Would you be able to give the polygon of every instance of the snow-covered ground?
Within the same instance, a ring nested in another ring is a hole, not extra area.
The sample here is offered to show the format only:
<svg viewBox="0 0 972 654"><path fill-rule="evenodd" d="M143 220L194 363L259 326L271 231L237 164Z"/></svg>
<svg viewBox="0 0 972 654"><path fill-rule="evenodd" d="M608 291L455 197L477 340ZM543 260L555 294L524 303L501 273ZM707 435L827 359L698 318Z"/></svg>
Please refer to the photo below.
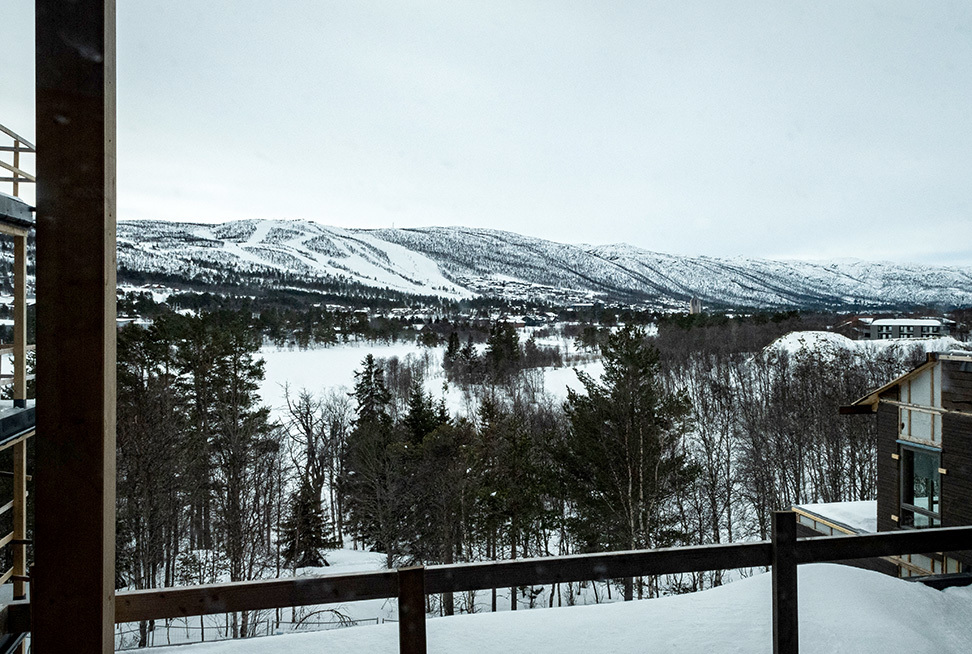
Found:
<svg viewBox="0 0 972 654"><path fill-rule="evenodd" d="M305 389L319 396L330 389L349 393L353 389L355 371L360 370L365 357L370 353L377 359L396 357L403 361L410 358L423 364L425 389L436 399L444 397L451 414L468 415L475 410L474 400L466 396L461 389L447 382L442 366L442 348L431 349L414 343L379 344L359 342L304 350L264 347L258 355L265 360L265 377L260 390L261 399L279 418L284 415L286 386L293 395ZM543 391L555 402L561 402L567 397L567 387L580 391L582 387L572 366L557 368L544 368L538 376ZM597 378L604 372L601 361L589 361L574 366ZM551 339L550 343L562 347L573 347L570 343Z"/></svg>
<svg viewBox="0 0 972 654"><path fill-rule="evenodd" d="M588 654L592 652L631 653L746 653L771 651L771 575L763 574L703 592L634 602L428 619L428 651L456 654L519 653ZM942 592L870 571L830 564L800 566L799 591L801 652L808 654L845 652L859 654L965 654L972 650L972 587L949 589ZM302 634L293 634L159 650L160 654L308 654L322 652L398 652L398 627L395 623Z"/></svg>

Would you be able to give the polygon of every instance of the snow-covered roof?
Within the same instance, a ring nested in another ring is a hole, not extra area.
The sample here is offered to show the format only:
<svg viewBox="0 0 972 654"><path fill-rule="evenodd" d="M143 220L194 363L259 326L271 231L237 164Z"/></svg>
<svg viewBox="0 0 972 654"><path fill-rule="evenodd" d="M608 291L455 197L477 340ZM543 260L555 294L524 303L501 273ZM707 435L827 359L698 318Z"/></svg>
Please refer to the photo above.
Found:
<svg viewBox="0 0 972 654"><path fill-rule="evenodd" d="M838 526L846 527L851 531L857 533L877 533L877 503L873 501L822 503L795 505L794 508L811 515L819 517Z"/></svg>
<svg viewBox="0 0 972 654"><path fill-rule="evenodd" d="M882 319L874 320L872 324L876 326L941 326L942 324L941 320L935 319L904 319L893 318L889 319Z"/></svg>

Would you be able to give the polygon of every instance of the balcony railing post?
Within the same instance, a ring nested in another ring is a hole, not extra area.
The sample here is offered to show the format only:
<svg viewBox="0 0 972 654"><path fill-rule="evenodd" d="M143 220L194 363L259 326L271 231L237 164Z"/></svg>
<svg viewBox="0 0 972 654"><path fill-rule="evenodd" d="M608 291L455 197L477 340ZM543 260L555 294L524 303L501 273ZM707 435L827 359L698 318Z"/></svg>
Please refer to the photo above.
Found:
<svg viewBox="0 0 972 654"><path fill-rule="evenodd" d="M799 645L798 630L798 612L796 542L796 514L790 511L782 511L773 513L772 526L772 552L773 632L774 654L798 654Z"/></svg>
<svg viewBox="0 0 972 654"><path fill-rule="evenodd" d="M13 167L18 170L20 166L20 141L14 138ZM19 175L14 171L12 187L14 197L19 197Z"/></svg>
<svg viewBox="0 0 972 654"><path fill-rule="evenodd" d="M399 593L398 597L399 607L399 624L400 654L426 654L425 595L425 568L421 566L399 568L398 573Z"/></svg>

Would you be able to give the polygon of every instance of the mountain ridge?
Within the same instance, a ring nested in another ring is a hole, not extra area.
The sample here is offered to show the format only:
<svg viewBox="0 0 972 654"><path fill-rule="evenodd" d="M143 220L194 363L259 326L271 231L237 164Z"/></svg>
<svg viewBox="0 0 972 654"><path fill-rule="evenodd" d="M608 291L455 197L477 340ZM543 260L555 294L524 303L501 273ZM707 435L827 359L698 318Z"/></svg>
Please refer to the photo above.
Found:
<svg viewBox="0 0 972 654"><path fill-rule="evenodd" d="M920 306L972 306L972 267L871 262L862 259L809 261L669 255L624 243L572 245L499 230L464 227L437 227L362 229L333 227L305 220L248 219L214 224L152 220L118 221L118 261L127 270L171 275L213 283L232 279L244 285L285 278L290 285L332 279L401 293L457 299L479 296L567 303L590 301L637 303L660 309L681 309L692 296L711 306L767 308L828 308L833 309Z"/></svg>

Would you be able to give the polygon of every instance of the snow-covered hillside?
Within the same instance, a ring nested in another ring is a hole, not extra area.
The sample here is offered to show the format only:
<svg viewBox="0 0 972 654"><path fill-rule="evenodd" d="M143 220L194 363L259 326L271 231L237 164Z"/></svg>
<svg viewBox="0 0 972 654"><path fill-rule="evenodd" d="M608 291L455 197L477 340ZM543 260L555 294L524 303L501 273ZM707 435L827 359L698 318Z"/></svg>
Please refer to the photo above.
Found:
<svg viewBox="0 0 972 654"><path fill-rule="evenodd" d="M532 654L588 654L607 651L613 654L771 652L771 574L763 574L703 592L644 601L435 618L427 621L428 651L470 654L528 652ZM887 654L898 651L919 654L964 654L972 649L972 587L949 589L942 592L914 583L851 567L829 564L800 566L799 591L801 652L808 654L846 652L861 654ZM398 652L398 624L385 624L303 634L295 634L157 650L161 654L298 654L324 652Z"/></svg>
<svg viewBox="0 0 972 654"><path fill-rule="evenodd" d="M244 220L215 225L146 221L123 222L118 225L118 264L138 271L202 277L206 281L224 281L228 275L270 277L281 273L304 280L325 279L347 281L414 294L459 298L470 294L446 278L432 259L401 246L377 239L365 232L340 229L303 221Z"/></svg>
<svg viewBox="0 0 972 654"><path fill-rule="evenodd" d="M660 308L681 308L694 295L709 305L776 307L867 307L915 305L972 306L972 268L853 261L811 262L736 258L686 257L661 254L626 245L575 246L494 230L454 227L365 230L339 229L308 221L244 220L214 225L152 221L119 222L118 227L118 263L129 270L168 274L214 282L284 281L291 284L324 280L346 282L414 294L459 298L478 294L516 299L539 299L565 304L595 299L645 302Z"/></svg>

